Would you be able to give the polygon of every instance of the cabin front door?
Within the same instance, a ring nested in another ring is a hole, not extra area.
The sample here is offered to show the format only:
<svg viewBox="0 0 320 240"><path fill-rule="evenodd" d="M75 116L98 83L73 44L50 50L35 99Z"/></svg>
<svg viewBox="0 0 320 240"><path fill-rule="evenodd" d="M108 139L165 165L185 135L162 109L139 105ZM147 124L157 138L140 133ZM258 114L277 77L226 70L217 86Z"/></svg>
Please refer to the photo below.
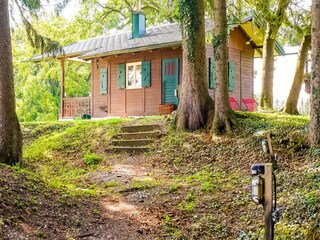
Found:
<svg viewBox="0 0 320 240"><path fill-rule="evenodd" d="M176 108L178 104L178 93L177 93L179 78L179 59L177 58L172 58L168 59L163 59L162 62L162 103L165 104L174 104Z"/></svg>

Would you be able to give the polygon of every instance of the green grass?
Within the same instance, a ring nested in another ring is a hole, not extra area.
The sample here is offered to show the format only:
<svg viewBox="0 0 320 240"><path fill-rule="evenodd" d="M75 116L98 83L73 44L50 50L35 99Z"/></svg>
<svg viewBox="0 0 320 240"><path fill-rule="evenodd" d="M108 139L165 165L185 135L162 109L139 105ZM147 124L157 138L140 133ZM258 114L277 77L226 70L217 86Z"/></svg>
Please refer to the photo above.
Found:
<svg viewBox="0 0 320 240"><path fill-rule="evenodd" d="M175 210L180 212L188 221L188 230L184 230L184 225L175 224L174 219L181 217L165 215L163 221L165 234L173 239L211 239L213 235L218 239L228 239L231 230L229 222L236 222L237 231L235 239L258 239L263 237L263 227L262 208L251 203L249 189L251 177L250 172L250 165L255 162L266 162L269 158L261 151L259 131L272 131L274 148L279 154L279 168L277 172L278 190L278 200L281 211L280 223L276 225L277 239L305 239L310 232L320 232L318 228L312 227L320 225L320 197L319 186L320 156L318 149L309 150L305 143L309 118L305 116L292 116L276 113L257 113L237 112L238 128L230 135L217 138L214 142L210 142L211 134L207 131L186 132L173 130L169 127L168 134L161 139L161 143L154 147L154 151L144 155L148 161L155 161L157 167L170 175L160 180L154 176L143 179L134 179L126 186L114 181L99 184L88 182L89 175L96 171L109 171L108 159L113 155L104 153L113 136L118 133L121 125L125 123L135 124L139 123L150 124L160 121L162 117L154 117L139 119L114 119L97 121L91 120L64 122L36 123L23 123L22 128L25 136L24 155L24 168L14 167L21 172L25 172L44 181L48 187L52 187L63 193L62 201L67 201L69 195L99 196L124 191L152 191L159 194L154 196L155 202L164 199L172 203ZM19 207L24 205L17 198L15 205ZM99 214L99 210L94 210Z"/></svg>
<svg viewBox="0 0 320 240"><path fill-rule="evenodd" d="M50 186L69 194L75 194L96 195L103 192L103 188L92 188L86 182L87 174L94 170L102 164L104 160L102 156L109 143L113 136L119 132L120 126L130 120L117 118L119 119L113 119L97 121L91 120L44 123L22 123L23 132L26 136L28 140L24 146L24 166L28 169L35 170L40 177Z"/></svg>

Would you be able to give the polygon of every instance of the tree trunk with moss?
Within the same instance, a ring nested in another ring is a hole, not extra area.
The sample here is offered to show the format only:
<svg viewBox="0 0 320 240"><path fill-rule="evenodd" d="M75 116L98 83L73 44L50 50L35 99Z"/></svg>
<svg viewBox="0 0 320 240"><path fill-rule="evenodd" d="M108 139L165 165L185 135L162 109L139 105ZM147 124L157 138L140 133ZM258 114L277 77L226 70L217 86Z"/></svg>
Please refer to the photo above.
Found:
<svg viewBox="0 0 320 240"><path fill-rule="evenodd" d="M12 57L11 42L9 18L8 0L3 0L0 4L0 27L1 31L0 38L0 163L12 164L20 162L22 158L22 139L20 127L15 110L15 98L14 87L13 72Z"/></svg>
<svg viewBox="0 0 320 240"><path fill-rule="evenodd" d="M218 135L226 132L230 132L233 124L232 117L233 112L230 106L229 101L228 78L228 61L227 38L227 29L226 6L226 0L215 0L214 3L214 53L216 68L216 78L215 101L215 110L213 124L213 132Z"/></svg>
<svg viewBox="0 0 320 240"><path fill-rule="evenodd" d="M311 41L311 35L306 35L308 36L304 36L303 40L300 45L299 51L297 59L297 63L294 77L292 85L284 108L284 112L291 114L299 114L297 107L300 93L303 81L303 79L305 63L307 59L308 55L308 51L310 47Z"/></svg>
<svg viewBox="0 0 320 240"><path fill-rule="evenodd" d="M310 142L312 147L320 148L320 2L317 0L313 0L312 3L312 63L311 86L310 122L309 136Z"/></svg>
<svg viewBox="0 0 320 240"><path fill-rule="evenodd" d="M206 73L206 56L205 39L204 16L204 2L196 0L185 0L180 3L180 11L182 18L182 34L183 38L182 43L183 53L183 61L182 84L180 88L179 99L179 105L177 111L177 115L175 120L176 126L179 129L195 130L206 126L208 120L213 113L214 105L213 101L209 94L208 87L208 83Z"/></svg>

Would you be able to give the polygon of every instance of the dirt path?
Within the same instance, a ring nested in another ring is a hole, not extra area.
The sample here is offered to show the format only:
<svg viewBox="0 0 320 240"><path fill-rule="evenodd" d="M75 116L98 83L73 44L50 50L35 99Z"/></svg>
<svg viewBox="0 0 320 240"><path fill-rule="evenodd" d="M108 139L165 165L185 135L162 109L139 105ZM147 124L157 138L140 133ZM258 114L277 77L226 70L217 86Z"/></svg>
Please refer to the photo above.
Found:
<svg viewBox="0 0 320 240"><path fill-rule="evenodd" d="M91 173L89 177L91 182L113 186L111 195L101 199L99 203L101 211L101 216L107 219L121 224L113 228L112 233L108 235L100 235L94 238L87 239L107 239L108 237L112 239L155 239L156 235L159 231L162 224L162 213L155 211L151 205L153 197L156 193L152 187L156 182L158 177L156 169L145 161L144 157L140 155L121 155L121 159L118 158L108 161L110 165L110 171L98 172Z"/></svg>

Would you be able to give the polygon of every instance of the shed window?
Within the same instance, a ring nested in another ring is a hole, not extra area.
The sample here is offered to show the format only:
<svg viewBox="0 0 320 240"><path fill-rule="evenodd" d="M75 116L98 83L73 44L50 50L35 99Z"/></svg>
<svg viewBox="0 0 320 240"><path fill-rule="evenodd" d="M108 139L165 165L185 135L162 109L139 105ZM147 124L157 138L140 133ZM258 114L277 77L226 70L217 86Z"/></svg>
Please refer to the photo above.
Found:
<svg viewBox="0 0 320 240"><path fill-rule="evenodd" d="M127 89L141 88L142 87L141 83L142 77L142 71L141 62L137 62L133 63L130 63L126 64L126 74L127 72L126 79L126 83Z"/></svg>

